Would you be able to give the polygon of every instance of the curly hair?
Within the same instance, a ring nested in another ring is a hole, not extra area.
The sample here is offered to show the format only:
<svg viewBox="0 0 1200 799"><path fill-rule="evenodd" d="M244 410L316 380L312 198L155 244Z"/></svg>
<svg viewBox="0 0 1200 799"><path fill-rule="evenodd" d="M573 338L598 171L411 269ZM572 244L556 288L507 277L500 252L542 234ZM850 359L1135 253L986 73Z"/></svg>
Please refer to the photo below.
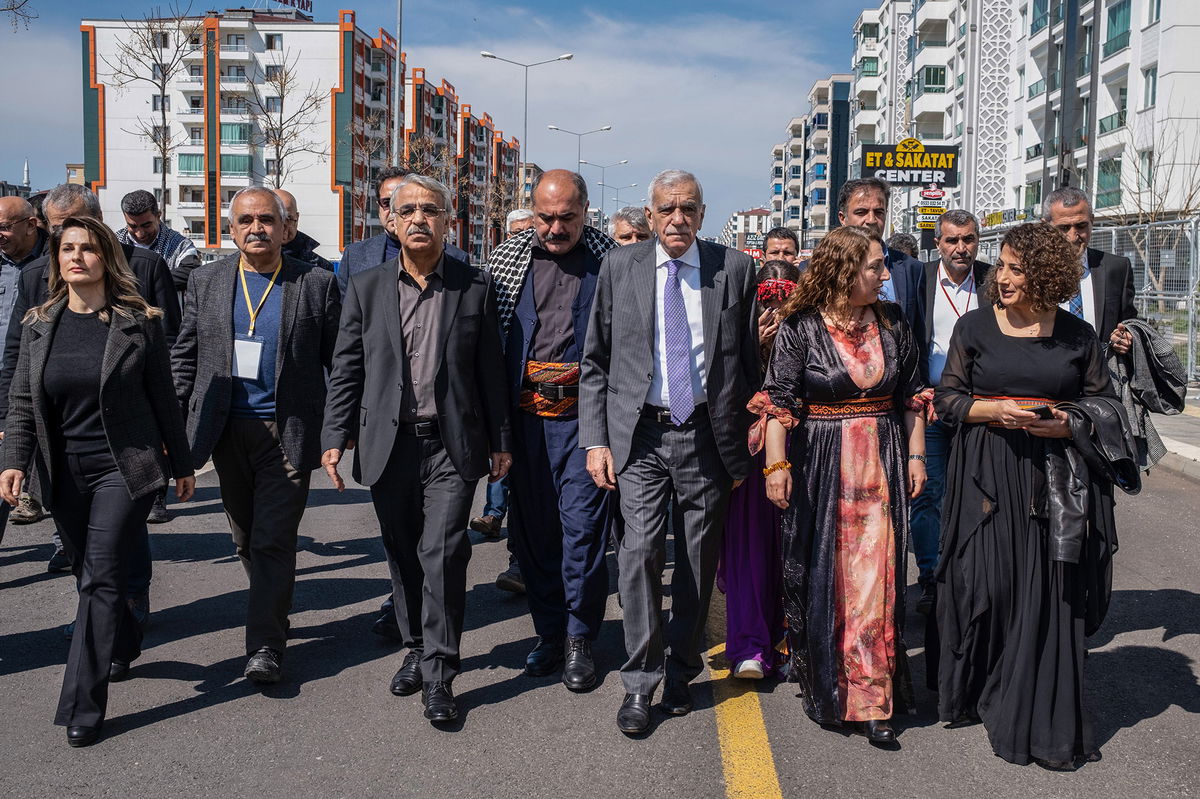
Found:
<svg viewBox="0 0 1200 799"><path fill-rule="evenodd" d="M1020 224L1006 233L1001 242L1001 251L1006 247L1017 256L1025 274L1025 285L1023 290L1035 312L1048 311L1071 299L1079 292L1083 266L1074 248L1056 228L1045 222ZM996 286L994 266L988 276L985 292L986 300L999 306L999 292Z"/></svg>
<svg viewBox="0 0 1200 799"><path fill-rule="evenodd" d="M835 229L823 238L815 249L806 270L802 273L796 288L780 308L780 316L785 318L797 312L809 311L830 313L835 316L848 317L851 313L850 296L854 282L858 279L860 270L867 261L871 243L878 243L882 249L884 243L881 237L873 231L863 227L844 226ZM879 323L886 326L887 322L880 303L876 301L871 306Z"/></svg>

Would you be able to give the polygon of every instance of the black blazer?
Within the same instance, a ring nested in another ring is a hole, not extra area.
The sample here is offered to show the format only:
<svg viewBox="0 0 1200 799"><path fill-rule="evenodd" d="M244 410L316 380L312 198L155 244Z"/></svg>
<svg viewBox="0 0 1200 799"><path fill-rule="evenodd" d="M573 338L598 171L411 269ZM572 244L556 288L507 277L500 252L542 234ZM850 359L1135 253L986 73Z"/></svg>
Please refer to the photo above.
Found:
<svg viewBox="0 0 1200 799"><path fill-rule="evenodd" d="M103 426L109 447L132 498L138 498L160 490L171 476L182 478L193 474L182 416L172 388L168 351L160 322L140 315L133 319L113 313L101 368L100 394ZM52 335L67 301L63 300L50 307L47 321L36 320L22 327L20 351L13 378L10 408L2 453L4 468L27 470L36 448L41 454L39 465L54 463L49 424L53 416L43 385L43 376L49 355ZM53 491L46 491L42 500L52 500Z"/></svg>
<svg viewBox="0 0 1200 799"><path fill-rule="evenodd" d="M326 388L325 376L331 362L341 305L333 273L286 255L278 283L283 292L280 328L275 364L276 414L283 453L298 471L310 471L320 466L320 435ZM191 275L185 298L183 321L171 358L176 392L185 411L188 437L194 463L198 468L208 460L228 421L232 400L233 303L240 285L238 273L239 253L197 268Z"/></svg>
<svg viewBox="0 0 1200 799"><path fill-rule="evenodd" d="M3 364L0 368L0 430L7 412L8 395L18 357L22 334L22 320L29 309L45 302L49 297L48 284L50 268L49 254L47 253L23 267L18 279L17 296L4 344ZM149 304L164 311L160 320L169 348L173 343L179 330L181 315L179 301L172 274L164 259L156 252L130 244L121 244L122 249L137 282L139 293Z"/></svg>
<svg viewBox="0 0 1200 799"><path fill-rule="evenodd" d="M395 257L380 266L352 274L343 310L326 406L322 449L344 449L350 440L356 440L355 478L368 487L378 482L391 455L398 430L402 392L399 387L409 379L399 309L398 272L401 260ZM464 480L476 480L490 472L490 453L512 451L504 364L491 275L446 254L443 263L443 303L440 333L443 347L434 386L441 438L450 460Z"/></svg>
<svg viewBox="0 0 1200 799"><path fill-rule="evenodd" d="M1135 296L1131 263L1128 258L1094 249L1088 248L1086 252L1088 265L1090 271L1096 318L1096 331L1102 345L1107 348L1112 333L1120 322L1138 317L1134 301Z"/></svg>

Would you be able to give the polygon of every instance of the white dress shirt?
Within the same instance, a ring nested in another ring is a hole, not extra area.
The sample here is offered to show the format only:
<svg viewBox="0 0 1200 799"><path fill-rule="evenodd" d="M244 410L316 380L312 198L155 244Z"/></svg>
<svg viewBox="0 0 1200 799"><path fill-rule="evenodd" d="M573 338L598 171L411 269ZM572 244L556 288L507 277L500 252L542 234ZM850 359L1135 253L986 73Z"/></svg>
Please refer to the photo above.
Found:
<svg viewBox="0 0 1200 799"><path fill-rule="evenodd" d="M933 325L930 350L928 360L931 385L938 385L945 366L954 327L961 315L978 307L978 289L976 285L973 271L959 284L954 283L943 264L939 262L937 274L938 284L934 292Z"/></svg>
<svg viewBox="0 0 1200 799"><path fill-rule="evenodd" d="M700 263L698 247L694 241L689 249L676 260L684 264L678 271L682 295L687 315L691 341L691 382L694 402L698 405L707 401L705 390L706 368L704 350L700 279ZM653 368L652 377L645 403L669 409L669 397L666 337L664 319L664 295L668 272L667 263L671 258L656 239L655 250L655 317L652 360Z"/></svg>
<svg viewBox="0 0 1200 799"><path fill-rule="evenodd" d="M1087 261L1087 254L1086 249L1081 257L1083 273L1080 283L1080 290L1085 321L1097 330L1097 322L1094 293L1091 287L1091 273ZM1070 308L1070 300L1061 303L1059 307L1069 312Z"/></svg>

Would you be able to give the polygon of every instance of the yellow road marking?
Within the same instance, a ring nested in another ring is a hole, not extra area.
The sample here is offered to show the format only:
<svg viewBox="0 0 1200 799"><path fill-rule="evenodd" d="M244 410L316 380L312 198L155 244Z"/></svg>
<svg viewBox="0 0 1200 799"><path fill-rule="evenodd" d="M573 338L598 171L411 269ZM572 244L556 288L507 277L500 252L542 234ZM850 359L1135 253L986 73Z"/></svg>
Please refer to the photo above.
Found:
<svg viewBox="0 0 1200 799"><path fill-rule="evenodd" d="M707 626L709 641L716 643L707 651L727 797L731 799L783 799L778 775L765 725L755 681L730 678L730 666L725 657L725 626L723 597L718 593L713 599Z"/></svg>

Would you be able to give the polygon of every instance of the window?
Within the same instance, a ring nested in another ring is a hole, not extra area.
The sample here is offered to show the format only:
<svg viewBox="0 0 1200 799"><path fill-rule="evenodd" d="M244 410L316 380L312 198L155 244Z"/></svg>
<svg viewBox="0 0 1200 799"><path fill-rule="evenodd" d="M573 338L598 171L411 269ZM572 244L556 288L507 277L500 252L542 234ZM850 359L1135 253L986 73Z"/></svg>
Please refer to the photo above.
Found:
<svg viewBox="0 0 1200 799"><path fill-rule="evenodd" d="M154 37L156 45L159 49L165 49L170 47L170 37L168 33L162 32L155 32Z"/></svg>
<svg viewBox="0 0 1200 799"><path fill-rule="evenodd" d="M1096 192L1096 208L1102 208L1116 206L1121 204L1121 195L1120 180L1122 163L1121 156L1101 160L1098 165Z"/></svg>
<svg viewBox="0 0 1200 799"><path fill-rule="evenodd" d="M1107 38L1103 47L1103 55L1105 59L1127 48L1130 40L1130 28L1131 0L1121 0L1109 7L1107 17Z"/></svg>
<svg viewBox="0 0 1200 799"><path fill-rule="evenodd" d="M170 109L169 95L159 95L157 94L152 96L152 105L154 111L169 111Z"/></svg>
<svg viewBox="0 0 1200 799"><path fill-rule="evenodd" d="M266 97L265 110L268 112L283 112L283 101L281 97Z"/></svg>
<svg viewBox="0 0 1200 799"><path fill-rule="evenodd" d="M189 144L194 145L203 145L203 133L201 127L189 127Z"/></svg>
<svg viewBox="0 0 1200 799"><path fill-rule="evenodd" d="M1153 150L1147 150L1139 152L1138 185L1139 189L1145 190L1153 188L1153 171L1154 163Z"/></svg>
<svg viewBox="0 0 1200 799"><path fill-rule="evenodd" d="M181 154L177 155L177 164L179 173L183 175L201 175L204 171L204 154Z"/></svg>
<svg viewBox="0 0 1200 799"><path fill-rule="evenodd" d="M166 169L165 171L169 173L169 161L164 163L163 159L159 157L155 157L153 160L153 170L154 174L163 174L165 165Z"/></svg>
<svg viewBox="0 0 1200 799"><path fill-rule="evenodd" d="M221 123L220 130L222 144L238 144L243 145L249 143L250 133L250 125L247 123Z"/></svg>
<svg viewBox="0 0 1200 799"><path fill-rule="evenodd" d="M1143 71L1144 89L1144 107L1149 108L1155 106L1157 93L1157 64Z"/></svg>
<svg viewBox="0 0 1200 799"><path fill-rule="evenodd" d="M282 50L282 34L267 34L265 37L266 49L269 50Z"/></svg>
<svg viewBox="0 0 1200 799"><path fill-rule="evenodd" d="M265 66L265 76L268 81L276 81L281 79L283 75L283 65L273 64Z"/></svg>

